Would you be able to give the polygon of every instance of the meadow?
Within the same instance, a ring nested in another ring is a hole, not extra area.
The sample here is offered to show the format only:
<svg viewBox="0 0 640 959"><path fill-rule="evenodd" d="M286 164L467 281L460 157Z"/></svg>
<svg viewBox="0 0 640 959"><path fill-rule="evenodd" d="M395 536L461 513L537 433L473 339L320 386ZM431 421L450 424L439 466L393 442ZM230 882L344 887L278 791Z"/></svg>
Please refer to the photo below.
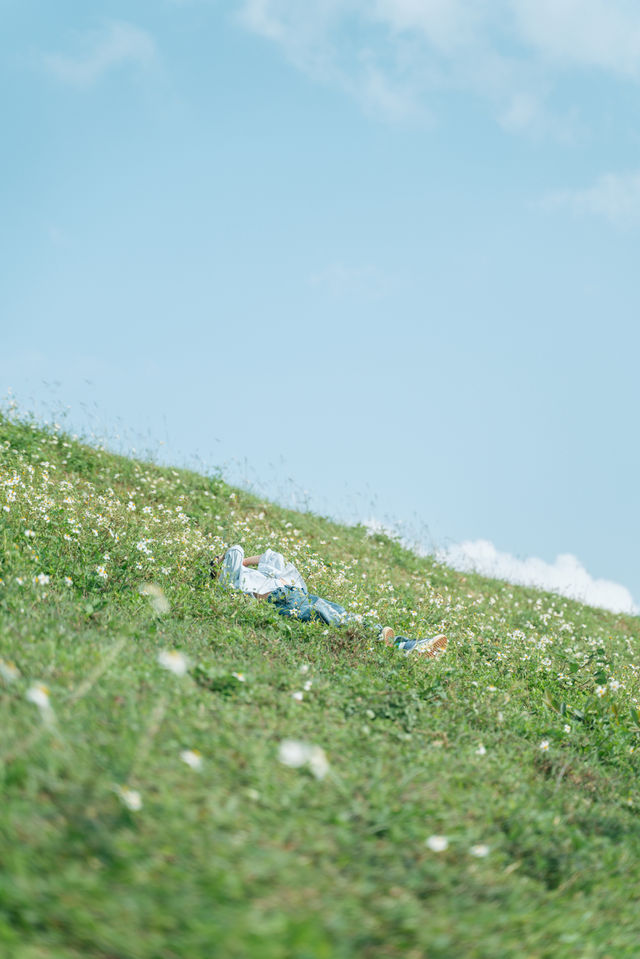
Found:
<svg viewBox="0 0 640 959"><path fill-rule="evenodd" d="M0 954L15 959L331 959L395 957L406 959L636 959L640 954L640 915L635 900L640 877L638 618L607 613L554 595L451 570L429 557L419 558L385 535L279 507L226 484L222 478L137 461L75 441L61 429L7 414L0 416L0 777ZM450 649L436 660L411 656L382 645L364 624L344 630L283 619L270 604L222 590L209 576L209 559L237 541L252 555L274 547L297 565L314 591L412 637L447 632Z"/></svg>

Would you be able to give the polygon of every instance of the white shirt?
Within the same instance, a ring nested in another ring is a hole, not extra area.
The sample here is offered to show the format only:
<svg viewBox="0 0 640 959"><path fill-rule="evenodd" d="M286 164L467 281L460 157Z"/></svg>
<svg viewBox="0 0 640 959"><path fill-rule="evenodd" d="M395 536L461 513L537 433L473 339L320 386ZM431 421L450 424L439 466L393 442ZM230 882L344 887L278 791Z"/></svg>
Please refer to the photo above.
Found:
<svg viewBox="0 0 640 959"><path fill-rule="evenodd" d="M270 549L260 556L257 568L243 566L244 549L237 544L227 551L220 577L220 583L240 590L245 593L262 595L267 594L283 586L293 586L307 591L306 585L300 573L294 565L285 561L283 555Z"/></svg>

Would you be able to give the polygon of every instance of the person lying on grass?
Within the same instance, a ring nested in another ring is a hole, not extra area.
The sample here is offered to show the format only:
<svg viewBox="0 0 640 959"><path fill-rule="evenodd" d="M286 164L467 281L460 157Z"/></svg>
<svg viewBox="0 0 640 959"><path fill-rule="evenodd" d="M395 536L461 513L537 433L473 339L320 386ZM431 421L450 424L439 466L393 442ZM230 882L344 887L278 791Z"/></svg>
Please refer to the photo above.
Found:
<svg viewBox="0 0 640 959"><path fill-rule="evenodd" d="M447 637L443 634L423 639L412 639L396 635L391 627L367 622L360 615L349 612L340 605L310 593L300 573L294 565L286 562L282 554L269 549L260 556L245 557L243 548L237 545L229 548L223 556L218 557L211 562L211 576L219 581L222 586L239 590L260 599L264 599L273 604L280 615L306 622L319 619L331 626L339 627L362 622L376 630L378 637L385 642L409 653L424 654L434 658L446 649Z"/></svg>

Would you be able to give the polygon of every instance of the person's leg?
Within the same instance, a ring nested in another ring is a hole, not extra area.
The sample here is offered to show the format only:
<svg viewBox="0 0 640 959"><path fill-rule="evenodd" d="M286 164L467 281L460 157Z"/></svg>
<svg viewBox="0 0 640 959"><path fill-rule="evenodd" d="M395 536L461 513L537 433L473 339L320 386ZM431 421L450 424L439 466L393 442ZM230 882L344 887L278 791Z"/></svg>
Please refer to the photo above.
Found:
<svg viewBox="0 0 640 959"><path fill-rule="evenodd" d="M399 640L405 640L404 636L396 638L394 632L390 627L383 627L379 624L371 621L361 615L350 612L337 603L309 594L310 605L313 613L327 624L341 627L353 624L361 624L376 634L377 638L391 645L399 645Z"/></svg>
<svg viewBox="0 0 640 959"><path fill-rule="evenodd" d="M297 587L285 586L277 589L270 593L267 598L276 608L277 612L281 615L294 618L307 622L314 619L319 619L330 625L342 626L362 621L362 617L346 610L338 604L321 598Z"/></svg>
<svg viewBox="0 0 640 959"><path fill-rule="evenodd" d="M415 654L426 655L432 658L438 656L446 650L448 642L446 635L442 634L427 638L414 640L403 637L396 637L396 644L398 648L403 649L406 654L412 653Z"/></svg>
<svg viewBox="0 0 640 959"><path fill-rule="evenodd" d="M268 594L267 601L273 604L279 614L285 617L294 618L304 622L308 622L313 618L309 595L306 591L296 587L285 586L279 588Z"/></svg>
<svg viewBox="0 0 640 959"><path fill-rule="evenodd" d="M390 627L382 627L377 624L366 621L361 615L350 612L338 604L294 587L284 586L269 594L268 601L274 604L278 613L283 616L295 618L305 622L315 619L320 619L328 625L340 627L356 623L361 624L375 630L379 638L393 645L406 653L425 654L431 658L445 651L448 639L443 634L427 639L412 639L402 636L396 636Z"/></svg>
<svg viewBox="0 0 640 959"><path fill-rule="evenodd" d="M348 612L345 608L338 604L324 599L313 594L309 594L309 600L312 612L315 616L323 621L328 625L343 626L353 623L358 623L362 621L362 617L357 614Z"/></svg>
<svg viewBox="0 0 640 959"><path fill-rule="evenodd" d="M446 650L447 644L447 637L443 634L439 634L433 637L422 639L411 639L400 635L396 635L391 627L384 627L380 629L378 636L381 640L389 645L394 645L398 648L403 650L406 654L412 653L417 654L425 654L431 657L438 655Z"/></svg>

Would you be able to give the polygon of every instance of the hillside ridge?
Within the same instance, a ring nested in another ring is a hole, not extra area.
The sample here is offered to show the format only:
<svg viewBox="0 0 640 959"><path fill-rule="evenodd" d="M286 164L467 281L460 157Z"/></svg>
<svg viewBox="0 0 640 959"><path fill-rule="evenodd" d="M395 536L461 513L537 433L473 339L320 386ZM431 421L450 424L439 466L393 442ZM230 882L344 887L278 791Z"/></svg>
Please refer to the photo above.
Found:
<svg viewBox="0 0 640 959"><path fill-rule="evenodd" d="M81 956L112 957L306 956L633 957L640 928L628 891L640 876L637 764L640 723L637 657L640 621L546 593L450 569L430 557L419 557L385 535L284 508L227 485L222 478L137 461L74 441L60 430L0 415L0 671L4 804L0 816L6 877L0 884L0 942L20 958ZM428 663L386 647L363 625L340 629L282 619L271 606L222 589L209 578L209 559L235 541L254 554L275 547L297 565L313 591L407 635L449 634L448 654Z"/></svg>

